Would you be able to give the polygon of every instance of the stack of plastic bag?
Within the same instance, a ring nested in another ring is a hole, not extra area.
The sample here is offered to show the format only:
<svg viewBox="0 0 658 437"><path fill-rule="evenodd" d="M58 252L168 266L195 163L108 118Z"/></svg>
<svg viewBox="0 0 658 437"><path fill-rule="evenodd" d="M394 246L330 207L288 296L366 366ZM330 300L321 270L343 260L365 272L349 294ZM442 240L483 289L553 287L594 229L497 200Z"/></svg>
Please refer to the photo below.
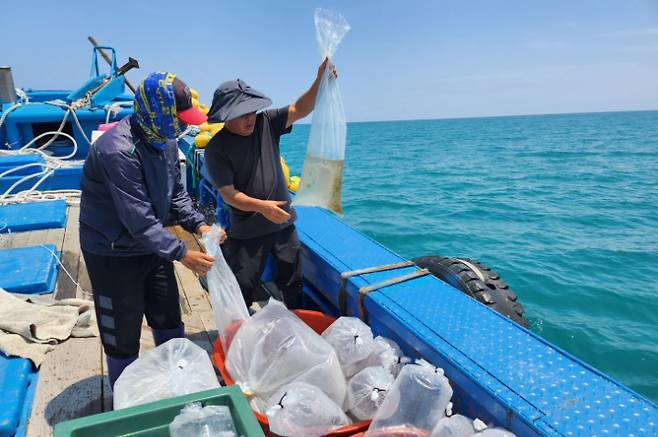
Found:
<svg viewBox="0 0 658 437"><path fill-rule="evenodd" d="M271 299L267 305L243 324L234 337L226 359L226 368L236 382L247 396L261 398L251 404L256 405L268 399L283 386L292 382L306 382L319 388L338 405L342 405L345 397L346 383L336 353L330 345L280 302ZM258 411L263 412L260 407Z"/></svg>
<svg viewBox="0 0 658 437"><path fill-rule="evenodd" d="M212 364L206 351L185 338L175 338L146 353L131 364L124 370L114 385L114 408L119 409L150 402L219 387L219 383Z"/></svg>
<svg viewBox="0 0 658 437"><path fill-rule="evenodd" d="M268 401L267 414L270 430L279 436L314 437L324 435L339 427L349 425L351 422L339 406L317 387L304 382L294 382L279 389Z"/></svg>
<svg viewBox="0 0 658 437"><path fill-rule="evenodd" d="M209 405L203 408L201 403L197 402L186 405L181 411L179 415L175 417L173 421L169 426L170 437L188 437L192 436L205 437L238 437L229 407L225 406Z"/></svg>
<svg viewBox="0 0 658 437"><path fill-rule="evenodd" d="M346 131L346 122L341 95L335 78L332 73L332 66L328 66L321 81L316 100L306 155L302 171L301 183L293 204L298 205L319 206L342 214L341 198L343 165L345 157ZM344 17L336 12L323 9L316 9L315 16L316 38L322 57L332 59L338 46L350 27Z"/></svg>
<svg viewBox="0 0 658 437"><path fill-rule="evenodd" d="M371 426L367 434L368 436L383 435L387 431L392 433L394 429L406 429L422 431L429 436L437 421L445 415L445 410L453 393L447 379L443 374L443 370L435 367L420 359L419 364L409 365L403 367L373 419Z"/></svg>
<svg viewBox="0 0 658 437"><path fill-rule="evenodd" d="M404 356L400 348L393 340L380 336L374 337L374 347L369 356L362 360L356 362L343 368L344 374L348 379L360 371L368 367L372 367L381 366L390 372L393 376L397 376L401 368L411 360Z"/></svg>
<svg viewBox="0 0 658 437"><path fill-rule="evenodd" d="M207 276L209 293L218 331L224 351L226 352L235 333L243 322L249 318L248 310L236 279L232 271L226 262L219 244L221 231L221 226L213 225L210 231L203 235L203 242L208 254L215 258L213 265Z"/></svg>
<svg viewBox="0 0 658 437"><path fill-rule="evenodd" d="M374 341L372 332L369 326L359 319L354 317L340 317L322 333L322 336L335 350L343 370L347 377L346 369L358 362L366 359L373 353L376 345Z"/></svg>
<svg viewBox="0 0 658 437"><path fill-rule="evenodd" d="M389 371L382 367L369 367L362 370L349 380L347 388L347 399L346 404L347 408L354 416L360 420L372 419L375 414L385 399L386 395L394 381L396 379Z"/></svg>

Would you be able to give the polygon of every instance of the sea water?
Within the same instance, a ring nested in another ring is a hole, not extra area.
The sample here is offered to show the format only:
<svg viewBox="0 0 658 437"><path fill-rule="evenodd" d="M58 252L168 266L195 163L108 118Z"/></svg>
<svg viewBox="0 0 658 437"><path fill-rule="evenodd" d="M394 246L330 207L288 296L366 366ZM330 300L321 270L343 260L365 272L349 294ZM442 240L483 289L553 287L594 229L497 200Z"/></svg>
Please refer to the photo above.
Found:
<svg viewBox="0 0 658 437"><path fill-rule="evenodd" d="M344 219L351 225L405 257L439 255L475 258L493 267L520 297L533 331L656 402L658 396L658 111L584 114L355 123L349 123L343 184ZM301 174L309 127L301 125L282 138L282 152L291 167L291 174Z"/></svg>

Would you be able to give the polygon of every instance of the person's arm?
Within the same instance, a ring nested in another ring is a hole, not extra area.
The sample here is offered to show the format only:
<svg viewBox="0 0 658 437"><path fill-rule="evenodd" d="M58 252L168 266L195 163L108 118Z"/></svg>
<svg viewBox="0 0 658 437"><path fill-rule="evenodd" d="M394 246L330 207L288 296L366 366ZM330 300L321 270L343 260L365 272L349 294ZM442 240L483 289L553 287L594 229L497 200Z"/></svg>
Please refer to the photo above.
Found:
<svg viewBox="0 0 658 437"><path fill-rule="evenodd" d="M263 200L251 197L235 189L233 185L229 185L218 188L224 202L241 211L259 213L269 220L277 224L283 224L290 220L291 215L280 207L284 206L288 203L284 201Z"/></svg>
<svg viewBox="0 0 658 437"><path fill-rule="evenodd" d="M142 172L137 160L128 154L122 153L114 153L103 157L103 167L108 187L120 221L130 234L134 238L155 254L172 261L179 261L192 270L201 274L206 274L215 259L200 252L188 250L184 243L166 230L156 216L146 190Z"/></svg>
<svg viewBox="0 0 658 437"><path fill-rule="evenodd" d="M237 190L234 185L234 170L229 159L220 148L216 148L211 145L206 148L205 156L206 166L214 187L218 190L224 202L236 209L247 212L252 212L261 214L271 221L278 224L286 223L290 218L290 214L279 207L284 205L288 202L280 201L263 200L251 197L242 192Z"/></svg>
<svg viewBox="0 0 658 437"><path fill-rule="evenodd" d="M329 58L326 58L319 67L317 75L311 87L294 103L288 107L288 116L286 124L286 128L290 127L294 123L310 114L314 108L319 87L326 68L329 62ZM335 79L337 76L335 68L334 68L332 73Z"/></svg>

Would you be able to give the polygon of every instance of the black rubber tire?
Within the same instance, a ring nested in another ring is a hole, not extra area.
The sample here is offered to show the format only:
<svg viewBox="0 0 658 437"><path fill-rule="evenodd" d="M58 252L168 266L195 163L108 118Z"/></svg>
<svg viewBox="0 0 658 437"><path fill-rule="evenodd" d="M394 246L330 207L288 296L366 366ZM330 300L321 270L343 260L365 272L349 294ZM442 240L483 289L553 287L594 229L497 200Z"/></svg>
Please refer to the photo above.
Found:
<svg viewBox="0 0 658 437"><path fill-rule="evenodd" d="M426 256L413 259L414 263L420 267L429 270L432 275L454 287L483 304L521 325L527 328L530 324L524 316L524 308L517 300L517 296L501 278L497 273L487 266L475 260L463 257L463 260L475 266L481 273L485 280L483 280L465 264L455 258L436 256Z"/></svg>

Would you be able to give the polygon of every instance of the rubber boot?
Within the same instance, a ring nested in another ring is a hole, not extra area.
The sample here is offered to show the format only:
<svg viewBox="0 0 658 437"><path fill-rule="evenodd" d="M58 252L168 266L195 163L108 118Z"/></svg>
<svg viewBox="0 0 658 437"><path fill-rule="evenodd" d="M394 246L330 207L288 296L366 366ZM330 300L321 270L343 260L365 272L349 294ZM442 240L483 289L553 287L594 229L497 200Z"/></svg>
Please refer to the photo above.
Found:
<svg viewBox="0 0 658 437"><path fill-rule="evenodd" d="M125 368L133 362L138 358L138 354L136 354L128 358L123 359L110 357L109 355L106 355L106 359L108 368L108 377L110 384L113 389L115 383Z"/></svg>
<svg viewBox="0 0 658 437"><path fill-rule="evenodd" d="M184 324L179 327L170 329L152 329L153 336L156 347L174 338L185 338Z"/></svg>

